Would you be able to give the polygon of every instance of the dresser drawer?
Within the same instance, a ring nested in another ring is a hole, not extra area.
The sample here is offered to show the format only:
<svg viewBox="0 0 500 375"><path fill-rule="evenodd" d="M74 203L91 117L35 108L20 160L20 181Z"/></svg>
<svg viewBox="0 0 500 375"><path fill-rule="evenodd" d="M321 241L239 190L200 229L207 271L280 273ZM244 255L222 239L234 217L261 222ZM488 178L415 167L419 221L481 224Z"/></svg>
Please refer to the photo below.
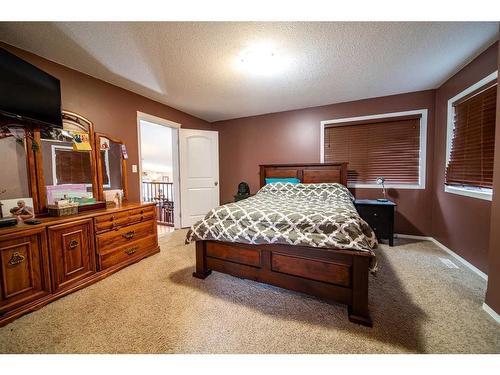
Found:
<svg viewBox="0 0 500 375"><path fill-rule="evenodd" d="M117 212L112 214L102 215L95 218L95 226L97 232L101 232L109 230L118 228L132 223L150 220L155 218L154 206L146 206L124 211Z"/></svg>
<svg viewBox="0 0 500 375"><path fill-rule="evenodd" d="M392 247L393 242L394 224L394 216L395 204L389 201L385 202L380 202L373 200L356 200L355 205L357 210L362 219L365 220L375 233L378 239L389 239L389 243Z"/></svg>
<svg viewBox="0 0 500 375"><path fill-rule="evenodd" d="M113 249L103 253L98 254L100 269L103 270L129 260L139 258L145 255L157 246L157 238L155 234L149 236L118 247L114 247Z"/></svg>
<svg viewBox="0 0 500 375"><path fill-rule="evenodd" d="M97 252L102 255L107 252L111 251L117 247L129 244L145 237L155 234L155 222L151 219L147 221L121 227L120 229L110 231L103 233L97 235Z"/></svg>

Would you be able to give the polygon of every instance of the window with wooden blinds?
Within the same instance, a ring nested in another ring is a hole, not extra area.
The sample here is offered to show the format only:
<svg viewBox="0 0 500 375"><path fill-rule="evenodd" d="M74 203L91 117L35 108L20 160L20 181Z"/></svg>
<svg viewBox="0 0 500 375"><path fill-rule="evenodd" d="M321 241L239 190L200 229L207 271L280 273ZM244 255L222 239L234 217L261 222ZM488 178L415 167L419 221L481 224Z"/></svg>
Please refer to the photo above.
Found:
<svg viewBox="0 0 500 375"><path fill-rule="evenodd" d="M387 185L407 185L416 186L420 184L420 125L421 115L412 115L388 118L383 118L360 121L347 122L331 125L325 125L324 134L324 162L348 161L348 181L350 185L368 184L373 185L379 176L384 177Z"/></svg>
<svg viewBox="0 0 500 375"><path fill-rule="evenodd" d="M92 183L92 178L90 164L90 152L77 152L70 149L56 148L55 151L55 158L57 182L59 184L77 184L81 183L90 184Z"/></svg>
<svg viewBox="0 0 500 375"><path fill-rule="evenodd" d="M453 103L453 131L446 173L445 183L449 185L485 188L492 188L495 132L497 84L490 84L489 86L483 87Z"/></svg>

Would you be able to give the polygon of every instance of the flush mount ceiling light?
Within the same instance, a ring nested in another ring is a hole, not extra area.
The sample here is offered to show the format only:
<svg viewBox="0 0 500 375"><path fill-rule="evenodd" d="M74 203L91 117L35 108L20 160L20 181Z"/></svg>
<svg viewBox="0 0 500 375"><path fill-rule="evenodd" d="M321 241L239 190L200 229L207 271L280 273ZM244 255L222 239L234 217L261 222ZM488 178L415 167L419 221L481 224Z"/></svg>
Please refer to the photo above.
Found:
<svg viewBox="0 0 500 375"><path fill-rule="evenodd" d="M263 76L268 76L275 75L284 71L285 71L289 64L287 59L279 53L272 43L263 42L261 43L257 43L250 46L243 50L236 58L235 64L238 69L254 75Z"/></svg>

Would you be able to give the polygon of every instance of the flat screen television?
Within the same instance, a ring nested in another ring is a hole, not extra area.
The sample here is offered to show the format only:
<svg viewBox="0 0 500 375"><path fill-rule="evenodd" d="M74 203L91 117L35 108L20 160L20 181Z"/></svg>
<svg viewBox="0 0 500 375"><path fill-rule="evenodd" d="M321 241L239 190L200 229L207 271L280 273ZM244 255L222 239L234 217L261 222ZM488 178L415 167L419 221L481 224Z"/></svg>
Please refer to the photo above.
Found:
<svg viewBox="0 0 500 375"><path fill-rule="evenodd" d="M55 127L62 128L60 83L58 79L50 75L38 68L14 55L4 49L0 48L0 113L6 116L14 118L23 122L34 122L43 126Z"/></svg>

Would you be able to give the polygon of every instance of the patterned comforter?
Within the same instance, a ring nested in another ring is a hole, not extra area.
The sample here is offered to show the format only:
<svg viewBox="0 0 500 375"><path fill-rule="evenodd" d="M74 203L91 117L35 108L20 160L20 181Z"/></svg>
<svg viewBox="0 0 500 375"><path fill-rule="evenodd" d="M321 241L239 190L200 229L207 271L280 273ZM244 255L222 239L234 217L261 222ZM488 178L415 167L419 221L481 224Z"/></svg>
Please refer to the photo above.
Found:
<svg viewBox="0 0 500 375"><path fill-rule="evenodd" d="M346 187L340 184L308 184L275 183L266 185L254 196L238 202L222 205L211 210L204 218L193 225L187 234L186 243L198 240L213 240L253 244L279 244L296 245L325 248L349 249L371 252L377 245L375 234L369 226L358 214L352 202L352 196Z"/></svg>

